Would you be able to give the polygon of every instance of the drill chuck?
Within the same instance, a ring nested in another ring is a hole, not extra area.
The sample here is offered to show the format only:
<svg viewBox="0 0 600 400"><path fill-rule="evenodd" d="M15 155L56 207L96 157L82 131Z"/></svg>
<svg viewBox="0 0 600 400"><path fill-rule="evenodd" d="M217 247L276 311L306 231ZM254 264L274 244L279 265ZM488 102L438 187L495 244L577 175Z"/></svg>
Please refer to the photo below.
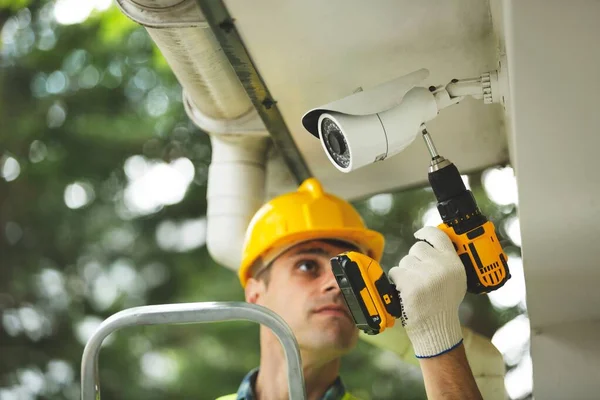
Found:
<svg viewBox="0 0 600 400"><path fill-rule="evenodd" d="M448 165L429 173L429 181L437 200L437 208L442 219L445 224L453 228L457 234L462 234L483 224L488 220L481 213L471 192L466 187L456 166L445 159Z"/></svg>
<svg viewBox="0 0 600 400"><path fill-rule="evenodd" d="M446 201L459 195L463 192L467 190L456 166L448 161L446 166L436 170L430 171L429 176L429 181L431 186L438 201L439 202Z"/></svg>

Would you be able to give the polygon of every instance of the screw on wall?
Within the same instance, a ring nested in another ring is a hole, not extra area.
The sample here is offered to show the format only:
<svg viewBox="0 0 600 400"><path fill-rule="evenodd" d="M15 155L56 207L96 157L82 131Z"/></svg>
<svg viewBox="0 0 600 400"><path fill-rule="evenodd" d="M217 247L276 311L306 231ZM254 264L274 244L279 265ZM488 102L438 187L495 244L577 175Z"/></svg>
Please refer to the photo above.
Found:
<svg viewBox="0 0 600 400"><path fill-rule="evenodd" d="M234 24L235 20L231 18L229 18L218 24L219 28L226 32L227 33L231 33L235 28Z"/></svg>
<svg viewBox="0 0 600 400"><path fill-rule="evenodd" d="M272 108L276 103L276 102L271 99L271 98L267 98L262 101L262 104L267 110Z"/></svg>

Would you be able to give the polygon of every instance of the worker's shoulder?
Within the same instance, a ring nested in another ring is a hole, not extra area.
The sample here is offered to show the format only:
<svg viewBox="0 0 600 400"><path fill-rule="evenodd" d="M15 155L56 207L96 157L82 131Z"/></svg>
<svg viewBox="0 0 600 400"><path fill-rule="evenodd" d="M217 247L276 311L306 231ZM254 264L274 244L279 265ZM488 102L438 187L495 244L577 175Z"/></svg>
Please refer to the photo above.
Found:
<svg viewBox="0 0 600 400"><path fill-rule="evenodd" d="M348 392L346 392L342 399L343 400L362 400Z"/></svg>
<svg viewBox="0 0 600 400"><path fill-rule="evenodd" d="M227 395L218 398L215 400L236 400L237 396L237 394L235 393Z"/></svg>

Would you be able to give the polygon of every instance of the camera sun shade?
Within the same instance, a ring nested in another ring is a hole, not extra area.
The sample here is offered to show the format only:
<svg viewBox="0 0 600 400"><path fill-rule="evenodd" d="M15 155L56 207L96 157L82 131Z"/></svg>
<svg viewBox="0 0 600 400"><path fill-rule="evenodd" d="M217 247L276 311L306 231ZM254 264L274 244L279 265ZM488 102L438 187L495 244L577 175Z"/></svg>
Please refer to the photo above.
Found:
<svg viewBox="0 0 600 400"><path fill-rule="evenodd" d="M319 137L318 129L319 119L323 113L332 112L355 116L361 116L372 115L389 110L400 104L405 94L428 77L430 72L426 69L421 69L416 71L366 90L358 92L309 111L302 118L302 123L306 130L316 137Z"/></svg>

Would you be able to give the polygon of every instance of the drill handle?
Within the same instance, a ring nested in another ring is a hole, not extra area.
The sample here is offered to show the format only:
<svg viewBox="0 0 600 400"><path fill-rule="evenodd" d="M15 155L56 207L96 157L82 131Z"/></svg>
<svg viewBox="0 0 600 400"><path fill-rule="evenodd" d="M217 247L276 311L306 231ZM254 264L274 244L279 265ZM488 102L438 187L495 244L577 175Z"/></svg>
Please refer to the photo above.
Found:
<svg viewBox="0 0 600 400"><path fill-rule="evenodd" d="M487 220L485 223L467 232L461 233L457 233L454 228L444 223L438 226L442 230L449 236L465 268L467 280L467 291L477 294L488 293L502 287L510 277L509 268L507 262L507 257L502 248L497 237L493 223Z"/></svg>

